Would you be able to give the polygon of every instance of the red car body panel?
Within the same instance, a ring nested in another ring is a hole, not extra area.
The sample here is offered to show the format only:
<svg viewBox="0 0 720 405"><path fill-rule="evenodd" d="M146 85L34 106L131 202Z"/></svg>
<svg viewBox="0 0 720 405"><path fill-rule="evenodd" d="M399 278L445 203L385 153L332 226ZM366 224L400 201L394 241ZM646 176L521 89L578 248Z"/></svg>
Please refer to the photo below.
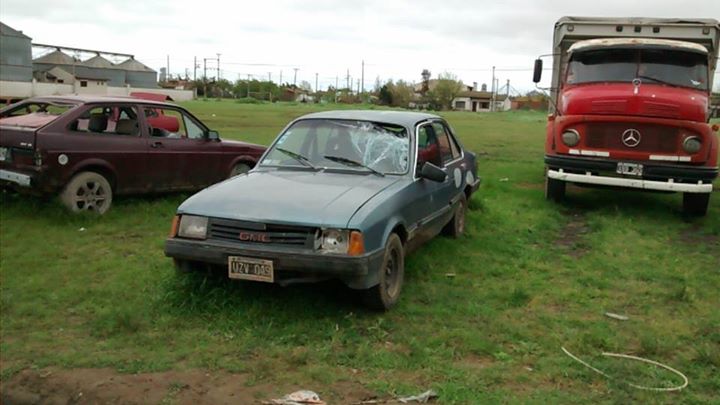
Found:
<svg viewBox="0 0 720 405"><path fill-rule="evenodd" d="M75 132L69 127L90 110L99 106L115 108L130 107L139 112L147 108L158 109L169 108L181 113L207 132L207 127L187 110L176 105L129 98L57 96L29 99L20 103L43 102L75 104L76 105L40 128L7 124L22 119L18 117L2 117L15 106L0 110L0 146L8 151L10 158L0 161L0 170L12 172L31 177L30 191L38 193L58 193L76 173L83 171L96 171L106 176L111 183L115 194L130 194L199 189L227 178L235 165L241 162L253 167L266 148L260 145L215 139L163 138L151 136L150 130L153 123L142 114L137 115L137 135L96 134ZM113 112L110 117L116 117L119 113ZM166 116L162 118L172 118L177 123L175 117Z"/></svg>

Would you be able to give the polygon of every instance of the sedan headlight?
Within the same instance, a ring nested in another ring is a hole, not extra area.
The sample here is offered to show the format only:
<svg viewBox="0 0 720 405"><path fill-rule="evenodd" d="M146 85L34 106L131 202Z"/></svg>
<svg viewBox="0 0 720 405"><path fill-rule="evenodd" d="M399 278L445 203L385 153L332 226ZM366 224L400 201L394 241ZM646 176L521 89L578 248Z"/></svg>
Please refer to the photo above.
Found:
<svg viewBox="0 0 720 405"><path fill-rule="evenodd" d="M580 140L580 135L578 131L573 129L567 129L562 135L562 140L565 145L569 147L572 147L577 146Z"/></svg>
<svg viewBox="0 0 720 405"><path fill-rule="evenodd" d="M356 255L364 254L364 244L362 234L361 232L341 229L324 229L320 235L319 240L318 249L325 253Z"/></svg>
<svg viewBox="0 0 720 405"><path fill-rule="evenodd" d="M700 138L696 136L688 136L683 142L683 149L688 153L693 154L699 152L702 146Z"/></svg>
<svg viewBox="0 0 720 405"><path fill-rule="evenodd" d="M182 215L180 221L178 232L179 237L195 239L205 239L207 234L207 227L208 219L207 217L188 215Z"/></svg>

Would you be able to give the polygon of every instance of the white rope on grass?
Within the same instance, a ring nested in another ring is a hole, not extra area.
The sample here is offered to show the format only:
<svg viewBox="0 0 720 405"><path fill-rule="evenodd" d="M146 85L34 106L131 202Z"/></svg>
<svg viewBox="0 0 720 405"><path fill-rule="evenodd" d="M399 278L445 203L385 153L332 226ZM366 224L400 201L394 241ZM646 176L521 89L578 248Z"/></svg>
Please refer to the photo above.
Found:
<svg viewBox="0 0 720 405"><path fill-rule="evenodd" d="M650 387L638 385L629 382L623 381L626 384L634 388L644 390L662 392L680 391L688 386L689 382L688 378L681 372L671 367L661 363L651 360L631 355L606 352L602 352L603 356L629 359L652 364L670 371L676 374L682 378L684 382L682 385L667 388L663 387ZM592 366L571 353L568 350L561 346L561 348L565 354L586 367L609 379L614 379L604 372Z"/></svg>

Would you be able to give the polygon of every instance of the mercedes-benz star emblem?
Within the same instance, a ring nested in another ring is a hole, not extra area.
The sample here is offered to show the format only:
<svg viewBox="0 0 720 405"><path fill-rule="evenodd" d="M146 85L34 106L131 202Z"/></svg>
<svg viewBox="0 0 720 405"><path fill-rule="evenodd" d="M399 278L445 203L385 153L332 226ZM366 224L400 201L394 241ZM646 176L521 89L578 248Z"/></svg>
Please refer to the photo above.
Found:
<svg viewBox="0 0 720 405"><path fill-rule="evenodd" d="M639 131L635 129L628 129L623 132L621 139L624 145L631 148L638 146L641 140L641 135Z"/></svg>

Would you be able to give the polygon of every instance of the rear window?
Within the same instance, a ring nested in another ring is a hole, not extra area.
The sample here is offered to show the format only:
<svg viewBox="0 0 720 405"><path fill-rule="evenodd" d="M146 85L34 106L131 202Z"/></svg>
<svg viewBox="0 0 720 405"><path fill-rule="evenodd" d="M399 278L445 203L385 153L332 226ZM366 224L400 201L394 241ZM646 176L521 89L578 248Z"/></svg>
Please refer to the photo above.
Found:
<svg viewBox="0 0 720 405"><path fill-rule="evenodd" d="M75 104L70 104L43 102L21 102L19 105L11 106L0 114L0 125L7 125L37 128L47 125L58 117L76 106Z"/></svg>

